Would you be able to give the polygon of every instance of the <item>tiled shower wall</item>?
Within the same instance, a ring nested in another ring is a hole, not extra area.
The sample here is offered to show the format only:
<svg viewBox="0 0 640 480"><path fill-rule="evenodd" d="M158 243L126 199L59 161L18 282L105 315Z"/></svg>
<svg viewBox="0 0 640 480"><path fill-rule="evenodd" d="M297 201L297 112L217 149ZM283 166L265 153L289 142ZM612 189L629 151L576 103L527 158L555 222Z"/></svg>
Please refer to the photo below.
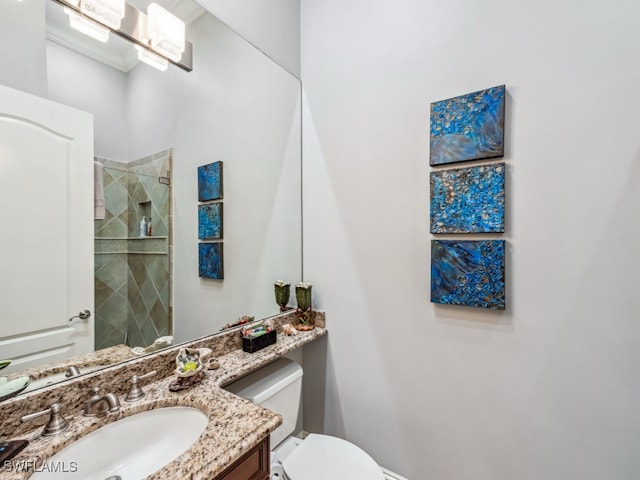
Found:
<svg viewBox="0 0 640 480"><path fill-rule="evenodd" d="M171 179L172 150L168 150L130 163L123 163L105 159L95 159L104 165L104 178L106 218L95 222L95 348L98 349L124 343L130 346L149 346L158 336L171 335L172 327L170 241L171 237L171 187L160 182L160 177ZM152 237L140 238L139 226L142 216L151 217L153 229Z"/></svg>

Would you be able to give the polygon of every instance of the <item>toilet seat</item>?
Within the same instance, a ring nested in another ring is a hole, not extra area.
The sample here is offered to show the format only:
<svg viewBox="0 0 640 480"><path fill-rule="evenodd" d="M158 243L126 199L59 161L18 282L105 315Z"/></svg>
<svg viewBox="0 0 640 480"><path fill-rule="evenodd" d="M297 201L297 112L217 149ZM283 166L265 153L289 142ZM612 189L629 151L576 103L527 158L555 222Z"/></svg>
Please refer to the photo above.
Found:
<svg viewBox="0 0 640 480"><path fill-rule="evenodd" d="M384 480L382 470L368 454L354 444L339 438L326 435L310 434L301 443L282 463L286 477L293 480Z"/></svg>

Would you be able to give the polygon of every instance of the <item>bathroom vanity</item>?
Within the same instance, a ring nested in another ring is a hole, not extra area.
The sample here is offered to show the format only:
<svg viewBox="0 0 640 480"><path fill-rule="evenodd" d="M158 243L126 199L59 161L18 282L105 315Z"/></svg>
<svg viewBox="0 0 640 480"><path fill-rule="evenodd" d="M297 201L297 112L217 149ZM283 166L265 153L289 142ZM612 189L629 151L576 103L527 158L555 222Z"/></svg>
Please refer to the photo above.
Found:
<svg viewBox="0 0 640 480"><path fill-rule="evenodd" d="M234 480L269 480L269 435L283 422L279 415L230 393L221 387L326 334L323 312L316 312L316 329L293 336L279 335L275 344L253 353L242 352L240 331L234 330L207 337L165 350L33 392L0 403L0 416L3 420L0 441L27 439L30 443L12 462L13 471L8 472L6 464L2 479L23 480L30 477L34 470L53 467L46 460L78 440L108 424L150 410L176 406L197 408L207 415L208 420L203 432L194 443L159 470L145 477L149 480L171 479ZM213 349L212 356L218 359L221 368L208 371L202 381L186 390L175 392L169 391L169 384L174 380L175 356L181 347ZM59 402L63 416L71 423L68 429L53 436L42 436L41 432L49 416L26 422L19 421L24 416L45 409ZM93 417L84 416L81 411L95 386L101 394L113 393L121 400L117 411ZM158 373L141 383L145 397L132 403L125 400L133 375L141 376L154 370ZM292 320L294 313L288 312L272 318L277 331ZM78 458L77 470L81 470L84 459ZM73 473L66 473L65 478L73 478Z"/></svg>
<svg viewBox="0 0 640 480"><path fill-rule="evenodd" d="M215 480L269 480L270 473L269 469L270 443L268 436L222 473L215 477Z"/></svg>

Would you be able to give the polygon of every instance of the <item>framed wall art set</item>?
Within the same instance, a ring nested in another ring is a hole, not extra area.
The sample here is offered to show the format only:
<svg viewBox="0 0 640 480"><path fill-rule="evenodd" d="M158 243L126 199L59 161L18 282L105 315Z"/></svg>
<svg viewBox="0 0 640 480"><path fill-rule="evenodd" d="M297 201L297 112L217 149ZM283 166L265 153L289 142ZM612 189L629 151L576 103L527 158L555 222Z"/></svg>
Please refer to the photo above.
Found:
<svg viewBox="0 0 640 480"><path fill-rule="evenodd" d="M461 168L441 168L461 162L495 159L504 156L505 85L503 85L432 103L430 111L430 164L434 169L430 174L430 233L436 235L466 235L467 238L431 239L431 302L501 310L505 309L505 240L494 237L505 232L505 162L493 162ZM476 235L469 239L470 234L492 234L492 238L478 239Z"/></svg>
<svg viewBox="0 0 640 480"><path fill-rule="evenodd" d="M198 239L202 241L199 244L199 277L218 280L224 279L223 223L223 161L219 161L198 167L198 214Z"/></svg>

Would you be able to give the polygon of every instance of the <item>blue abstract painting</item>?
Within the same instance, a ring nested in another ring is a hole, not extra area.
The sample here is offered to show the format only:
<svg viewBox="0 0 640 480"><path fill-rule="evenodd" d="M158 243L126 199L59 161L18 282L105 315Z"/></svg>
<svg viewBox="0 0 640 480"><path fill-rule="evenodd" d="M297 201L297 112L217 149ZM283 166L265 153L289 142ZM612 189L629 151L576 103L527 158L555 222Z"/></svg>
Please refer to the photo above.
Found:
<svg viewBox="0 0 640 480"><path fill-rule="evenodd" d="M223 239L223 203L214 203L212 204L198 205L198 239Z"/></svg>
<svg viewBox="0 0 640 480"><path fill-rule="evenodd" d="M223 258L223 243L199 243L199 276L203 278L216 279L224 279Z"/></svg>
<svg viewBox="0 0 640 480"><path fill-rule="evenodd" d="M436 171L430 173L430 192L431 196L430 207L431 233L497 233L504 232L505 186L505 163L466 168Z"/></svg>
<svg viewBox="0 0 640 480"><path fill-rule="evenodd" d="M213 163L198 167L198 200L202 202L205 201L215 200L223 198L223 175L222 171L223 161L218 161Z"/></svg>
<svg viewBox="0 0 640 480"><path fill-rule="evenodd" d="M505 86L502 85L461 96L437 102L431 104L430 127L430 165L438 165L472 160L498 157L504 155L504 134Z"/></svg>
<svg viewBox="0 0 640 480"><path fill-rule="evenodd" d="M431 302L443 304L460 305L490 309L505 309L505 283L504 274L505 240L495 240L459 241L453 240L431 240Z"/></svg>

